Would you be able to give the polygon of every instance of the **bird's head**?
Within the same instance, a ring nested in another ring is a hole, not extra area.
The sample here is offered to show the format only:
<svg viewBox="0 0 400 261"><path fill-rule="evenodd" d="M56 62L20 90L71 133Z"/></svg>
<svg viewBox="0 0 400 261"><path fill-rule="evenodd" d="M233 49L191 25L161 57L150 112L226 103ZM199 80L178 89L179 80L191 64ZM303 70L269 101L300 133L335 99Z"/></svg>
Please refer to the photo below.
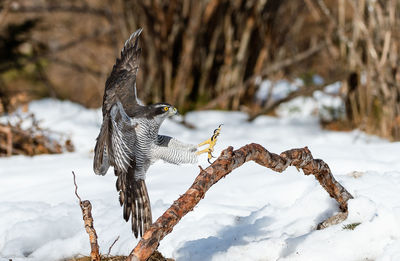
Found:
<svg viewBox="0 0 400 261"><path fill-rule="evenodd" d="M151 109L153 117L158 121L161 123L165 118L175 115L178 113L177 109L173 106L167 103L159 103L151 105Z"/></svg>

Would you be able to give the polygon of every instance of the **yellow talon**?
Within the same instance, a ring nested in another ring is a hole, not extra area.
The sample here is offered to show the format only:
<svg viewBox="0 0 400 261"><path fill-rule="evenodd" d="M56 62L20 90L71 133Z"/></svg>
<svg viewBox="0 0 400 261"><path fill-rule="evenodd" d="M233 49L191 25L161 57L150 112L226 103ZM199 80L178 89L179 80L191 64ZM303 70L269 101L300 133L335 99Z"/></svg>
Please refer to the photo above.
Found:
<svg viewBox="0 0 400 261"><path fill-rule="evenodd" d="M212 152L214 151L214 147L216 143L218 135L220 134L222 123L218 128L214 130L214 133L211 138L197 145L199 147L203 146L204 145L209 144L209 147L200 151L196 152L197 155L199 155L203 153L208 153L208 161L211 165L210 159L213 158Z"/></svg>

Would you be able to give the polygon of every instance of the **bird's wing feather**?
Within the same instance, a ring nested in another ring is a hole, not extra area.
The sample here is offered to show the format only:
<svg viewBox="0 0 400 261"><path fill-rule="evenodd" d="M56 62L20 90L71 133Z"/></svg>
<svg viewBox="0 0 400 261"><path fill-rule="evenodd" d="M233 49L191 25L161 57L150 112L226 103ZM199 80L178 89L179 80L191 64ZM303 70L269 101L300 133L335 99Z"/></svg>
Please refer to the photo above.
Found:
<svg viewBox="0 0 400 261"><path fill-rule="evenodd" d="M105 175L110 165L114 165L115 161L119 162L121 167L126 167L126 155L119 145L115 153L123 155L123 157L114 157L114 147L112 143L123 146L125 144L119 132L121 125L114 129L110 114L112 107L120 102L126 111L131 111L141 104L138 101L136 90L136 76L139 66L139 60L141 52L138 41L141 29L134 32L126 42L121 52L121 58L117 58L116 62L110 75L107 80L103 100L103 123L95 146L94 171L96 174ZM116 136L111 133L112 129L116 132Z"/></svg>
<svg viewBox="0 0 400 261"><path fill-rule="evenodd" d="M118 101L112 108L110 112L112 128L111 143L112 144L110 147L109 152L111 163L114 167L126 173L129 167L134 167L136 166L131 164L134 163L135 153L135 149L134 151L136 140L135 121L128 117L122 106L122 104Z"/></svg>
<svg viewBox="0 0 400 261"><path fill-rule="evenodd" d="M125 43L123 48L121 52L121 59L117 59L117 62L115 66L117 68L124 69L131 72L136 75L137 71L139 67L139 59L141 51L141 47L140 49L138 42L138 39L142 31L142 29L138 29L137 31L133 33L130 37Z"/></svg>
<svg viewBox="0 0 400 261"><path fill-rule="evenodd" d="M107 116L103 119L103 121L100 132L97 138L95 149L94 151L95 153L93 165L94 171L97 175L105 175L110 165L110 163L107 150L108 150L108 146L107 145L109 137L108 137L110 125L110 118L111 117Z"/></svg>
<svg viewBox="0 0 400 261"><path fill-rule="evenodd" d="M129 39L126 41L121 53L121 57L116 59L116 63L113 67L112 71L106 82L105 93L103 99L103 115L110 111L112 106L119 100L122 104L129 116L135 107L141 105L141 103L137 97L136 84L136 76L138 71L141 52L141 49L139 45L139 39L142 29L139 29L131 35Z"/></svg>

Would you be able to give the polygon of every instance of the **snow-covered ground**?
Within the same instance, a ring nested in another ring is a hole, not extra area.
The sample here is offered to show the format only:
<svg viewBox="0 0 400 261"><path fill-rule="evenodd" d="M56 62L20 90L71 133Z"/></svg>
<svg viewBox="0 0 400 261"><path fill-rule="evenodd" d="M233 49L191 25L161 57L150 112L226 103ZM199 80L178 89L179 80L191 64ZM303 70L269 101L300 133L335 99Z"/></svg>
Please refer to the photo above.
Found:
<svg viewBox="0 0 400 261"><path fill-rule="evenodd" d="M246 115L242 113L209 111L189 113L187 121L194 124L198 129L190 130L172 121L166 121L162 127L161 133L173 136L183 141L197 143L207 139L220 123L224 123L221 135L216 147L216 154L231 144L235 149L252 142L259 143L272 152L278 153L291 148L308 146L316 159L320 158L328 163L336 178L355 198L349 201L349 218L344 222L321 231L314 230L317 224L338 211L337 205L320 186L313 176L306 176L291 167L281 175L251 162L241 167L212 187L197 207L185 217L161 243L159 249L165 256L181 260L336 260L374 260L378 261L400 260L400 143L393 143L356 131L343 133L321 130L316 118L302 114L292 115L283 105L280 118L259 117L252 123L246 122ZM124 221L115 188L115 178L111 170L107 176L96 176L92 170L93 149L101 121L101 110L88 110L73 103L48 100L30 103L29 110L42 120L41 125L70 135L76 147L76 152L59 155L45 155L33 157L17 156L0 159L0 260L57 260L78 255L87 255L90 251L88 236L83 227L81 212L75 197L71 171L76 173L80 196L92 202L94 219L102 254L106 254L109 247L119 234L119 239L112 249L112 254L127 255L137 242L131 233L130 224ZM190 186L199 171L196 165L177 166L159 162L149 168L146 180L152 204L154 220L164 212L176 198ZM345 224L362 223L353 230L342 229ZM199 163L203 168L208 165L205 154ZM309 101L299 105L311 111Z"/></svg>

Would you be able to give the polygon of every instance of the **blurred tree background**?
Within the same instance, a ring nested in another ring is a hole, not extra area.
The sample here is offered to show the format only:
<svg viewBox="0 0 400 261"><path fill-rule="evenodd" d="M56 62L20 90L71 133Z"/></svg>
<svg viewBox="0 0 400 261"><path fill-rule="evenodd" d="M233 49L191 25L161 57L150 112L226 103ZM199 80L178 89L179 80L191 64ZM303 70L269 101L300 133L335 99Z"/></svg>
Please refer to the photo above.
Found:
<svg viewBox="0 0 400 261"><path fill-rule="evenodd" d="M65 1L43 0L3 0L0 4L0 112L9 112L19 105L32 99L47 97L66 99L91 107L100 107L105 81L125 40L140 26L144 29L141 42L143 49L138 82L139 95L146 103L164 101L174 104L183 112L196 109L242 110L249 114L249 120L255 119L258 115L272 113L281 103L300 96L306 96L335 82L342 82L341 94L346 106L346 126L356 128L391 139L400 140L400 70L399 46L400 0L302 0L298 1L280 0L173 0L169 1L153 0L77 0ZM261 103L254 97L264 79L276 80L281 79L292 81L302 79L304 84L280 100L274 100L269 96ZM316 74L324 80L317 83L311 79Z"/></svg>

